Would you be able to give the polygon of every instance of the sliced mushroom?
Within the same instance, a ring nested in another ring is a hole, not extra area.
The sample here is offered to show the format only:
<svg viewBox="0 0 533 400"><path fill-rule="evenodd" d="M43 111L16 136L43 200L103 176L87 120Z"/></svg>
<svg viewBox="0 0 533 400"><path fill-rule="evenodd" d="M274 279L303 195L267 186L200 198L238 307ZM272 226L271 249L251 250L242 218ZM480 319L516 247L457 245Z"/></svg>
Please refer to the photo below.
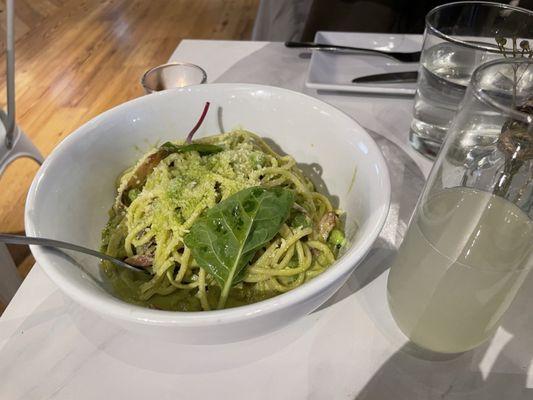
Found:
<svg viewBox="0 0 533 400"><path fill-rule="evenodd" d="M137 252L138 254L142 254L148 256L154 256L156 248L156 244L154 238L153 238L147 243L142 245L137 248Z"/></svg>
<svg viewBox="0 0 533 400"><path fill-rule="evenodd" d="M143 254L139 254L125 259L124 262L133 266L144 268L146 269L152 266L154 260L153 256Z"/></svg>
<svg viewBox="0 0 533 400"><path fill-rule="evenodd" d="M308 211L303 207L297 203L295 201L292 206L292 208L296 210L305 214L306 215L308 215Z"/></svg>
<svg viewBox="0 0 533 400"><path fill-rule="evenodd" d="M320 219L318 226L318 232L321 239L326 242L331 232L334 228L338 221L338 216L333 212L328 212Z"/></svg>
<svg viewBox="0 0 533 400"><path fill-rule="evenodd" d="M136 169L131 176L126 184L123 189L120 197L121 201L124 205L128 206L131 202L128 196L129 191L136 188L141 189L146 182L148 176L161 161L169 154L167 150L160 149L148 156Z"/></svg>

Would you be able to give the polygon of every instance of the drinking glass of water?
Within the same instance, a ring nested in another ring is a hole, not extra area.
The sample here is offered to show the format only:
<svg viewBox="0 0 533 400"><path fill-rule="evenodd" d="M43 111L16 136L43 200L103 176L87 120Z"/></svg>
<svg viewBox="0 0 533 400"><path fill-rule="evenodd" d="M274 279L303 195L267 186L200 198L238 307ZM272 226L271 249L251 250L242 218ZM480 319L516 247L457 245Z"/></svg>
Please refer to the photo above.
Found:
<svg viewBox="0 0 533 400"><path fill-rule="evenodd" d="M456 112L459 104L463 98L473 70L482 63L494 59L503 57L502 49L497 46L497 37L517 38L517 44L523 39L533 39L533 12L524 9L502 4L485 2L458 2L444 5L435 8L427 14L417 89L409 138L413 147L426 156L433 158L440 149L450 123ZM513 46L509 40L505 47L511 52Z"/></svg>
<svg viewBox="0 0 533 400"><path fill-rule="evenodd" d="M474 348L491 336L498 326L500 318L512 302L533 264L533 60L524 58L494 60L479 66L474 72L463 102L448 131L447 138L431 172L396 258L390 270L387 287L390 309L398 325L411 341L420 347L442 353L458 353Z"/></svg>

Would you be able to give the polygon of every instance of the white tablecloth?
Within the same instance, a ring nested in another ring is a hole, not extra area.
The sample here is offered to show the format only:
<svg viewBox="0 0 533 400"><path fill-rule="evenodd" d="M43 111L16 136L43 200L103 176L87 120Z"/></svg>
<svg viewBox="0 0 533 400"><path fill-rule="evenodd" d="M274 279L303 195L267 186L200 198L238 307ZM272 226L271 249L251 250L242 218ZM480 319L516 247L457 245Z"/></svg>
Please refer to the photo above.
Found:
<svg viewBox="0 0 533 400"><path fill-rule="evenodd" d="M533 399L533 326L528 295L533 292L533 279L529 279L492 340L479 348L452 359L426 360L410 348L392 320L386 302L385 285L388 267L405 230L408 219L431 164L407 146L412 99L333 94L304 90L304 82L308 59L300 50L285 49L281 44L260 42L186 41L176 49L172 58L199 64L207 70L209 82L221 81L230 82L240 81L273 84L306 92L333 104L351 115L370 131L384 152L389 163L393 187L392 207L385 228L370 254L340 291L320 309L281 331L249 341L215 346L193 346L162 342L129 333L84 310L63 295L36 265L0 320L0 399L245 399L367 399L371 400L462 399Z"/></svg>

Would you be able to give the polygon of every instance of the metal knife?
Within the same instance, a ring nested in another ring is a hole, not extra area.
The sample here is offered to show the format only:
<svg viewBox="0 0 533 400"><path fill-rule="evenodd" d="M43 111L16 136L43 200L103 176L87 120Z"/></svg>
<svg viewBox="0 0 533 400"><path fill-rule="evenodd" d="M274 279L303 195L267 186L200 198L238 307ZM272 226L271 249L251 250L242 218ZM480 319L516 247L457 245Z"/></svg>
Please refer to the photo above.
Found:
<svg viewBox="0 0 533 400"><path fill-rule="evenodd" d="M351 81L354 83L401 83L416 82L418 77L418 71L403 71L405 72L400 72L384 73L369 75L355 78Z"/></svg>

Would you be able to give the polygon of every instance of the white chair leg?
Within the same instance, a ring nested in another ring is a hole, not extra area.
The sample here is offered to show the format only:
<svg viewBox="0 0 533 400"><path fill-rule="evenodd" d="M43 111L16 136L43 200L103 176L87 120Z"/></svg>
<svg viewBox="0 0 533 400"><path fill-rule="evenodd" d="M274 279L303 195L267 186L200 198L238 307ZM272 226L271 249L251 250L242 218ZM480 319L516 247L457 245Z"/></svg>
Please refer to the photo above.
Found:
<svg viewBox="0 0 533 400"><path fill-rule="evenodd" d="M43 158L39 151L21 130L19 130L17 126L12 149L7 149L4 139L5 129L2 133L3 126L0 123L0 176L9 163L20 157L28 157L34 159L38 164L42 164ZM9 252L6 246L0 243L0 301L4 304L8 304L16 292L22 281L20 276Z"/></svg>
<svg viewBox="0 0 533 400"><path fill-rule="evenodd" d="M5 51L7 63L6 68L6 97L8 110L7 114L1 109L2 120L0 124L0 176L9 163L20 157L30 157L42 165L43 159L40 153L37 149L20 129L15 124L15 63L14 40L14 0L7 0L5 9L6 21L6 34ZM7 248L4 244L0 244L0 299L5 305L9 302L22 282L15 265ZM14 128L9 138L9 149L7 144L8 139L6 127Z"/></svg>
<svg viewBox="0 0 533 400"><path fill-rule="evenodd" d="M40 165L44 160L38 149L35 146L23 132L16 126L16 130L13 147L8 150L5 146L2 133L5 132L0 132L0 175L2 174L7 165L16 159L22 157L28 157L36 161ZM3 126L0 126L0 130L2 130Z"/></svg>
<svg viewBox="0 0 533 400"><path fill-rule="evenodd" d="M8 304L16 292L22 282L22 278L20 276L8 250L6 245L0 243L0 300L4 305Z"/></svg>

